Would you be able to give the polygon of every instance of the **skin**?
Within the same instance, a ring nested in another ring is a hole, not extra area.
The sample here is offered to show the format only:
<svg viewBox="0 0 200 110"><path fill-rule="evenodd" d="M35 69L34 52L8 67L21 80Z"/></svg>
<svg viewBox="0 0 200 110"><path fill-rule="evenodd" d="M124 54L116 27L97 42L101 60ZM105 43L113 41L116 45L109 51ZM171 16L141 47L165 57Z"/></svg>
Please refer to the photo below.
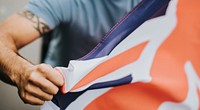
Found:
<svg viewBox="0 0 200 110"><path fill-rule="evenodd" d="M48 101L52 99L54 95L58 93L59 87L63 85L64 84L64 80L62 76L53 69L50 65L46 64L39 64L37 65L33 64L19 55L18 52L19 49L33 41L41 36L41 35L51 31L45 21L40 18L39 18L32 13L26 10L22 10L22 11L10 17L1 24L0 25L0 79L5 82L12 85L16 86L18 88L18 92L20 97L24 103L34 105L40 105L44 104L44 101Z"/></svg>

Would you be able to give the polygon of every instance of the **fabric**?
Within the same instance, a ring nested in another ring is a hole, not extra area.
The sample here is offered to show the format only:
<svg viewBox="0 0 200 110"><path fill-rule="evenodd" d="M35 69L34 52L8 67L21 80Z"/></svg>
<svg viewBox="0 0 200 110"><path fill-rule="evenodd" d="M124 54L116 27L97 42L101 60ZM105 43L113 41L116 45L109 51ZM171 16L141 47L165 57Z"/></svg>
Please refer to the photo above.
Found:
<svg viewBox="0 0 200 110"><path fill-rule="evenodd" d="M46 58L45 56L44 62L52 65L53 67L58 66L67 66L69 60L74 59L80 58L86 54L94 48L115 23L130 11L134 6L138 4L140 0L30 0L28 4L24 7L28 10L32 12L38 16L44 19L53 31L51 35L45 36L43 38L51 37L51 39L47 53Z"/></svg>
<svg viewBox="0 0 200 110"><path fill-rule="evenodd" d="M200 110L200 39L200 13L199 0L171 0L169 3L169 0L143 0L132 12L114 26L104 39L87 55L77 60L70 61L68 68L62 67L56 67L56 70L60 72L65 79L65 85L61 88L61 92L56 95L52 101L46 103L40 108L51 110L55 109L68 110L148 110ZM130 23L129 18L133 19L134 18L141 19L142 25L139 24ZM119 41L115 41L115 38L111 36L113 35L119 39ZM124 34L131 27L129 34ZM142 16L143 14L147 15L146 19ZM132 24L137 25L136 30ZM122 31L124 25L126 31ZM161 11L165 11L164 15ZM115 35L118 31L120 33Z"/></svg>
<svg viewBox="0 0 200 110"><path fill-rule="evenodd" d="M68 68L62 67L56 67L56 70L60 72L65 78L65 84L60 91L67 94L58 93L52 101L46 103L40 108L51 110L55 109L68 110L148 110L200 110L200 39L200 8L198 5L200 1L196 0L186 1L188 0L171 0L170 2L167 0L159 1L161 0L143 0L136 9L115 25L104 39L86 56L77 60L70 61ZM148 20L140 20L144 22L142 25L138 25L136 29L132 28L129 35L123 33L123 23L127 29L134 26L127 25L130 17L132 20L133 18L144 19L138 14L138 10L142 16L145 12L152 13L146 18ZM116 36L116 39L125 37L123 40L113 42L112 34L121 31L121 36ZM110 49L109 50L111 43L115 43L117 44ZM166 12L161 14L161 10ZM168 8L165 10L165 5Z"/></svg>

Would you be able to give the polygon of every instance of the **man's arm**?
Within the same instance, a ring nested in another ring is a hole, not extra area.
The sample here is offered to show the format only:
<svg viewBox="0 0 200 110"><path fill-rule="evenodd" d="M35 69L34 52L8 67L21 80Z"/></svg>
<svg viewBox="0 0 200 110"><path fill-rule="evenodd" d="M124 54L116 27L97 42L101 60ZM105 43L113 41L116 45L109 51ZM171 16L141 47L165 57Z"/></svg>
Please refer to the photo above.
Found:
<svg viewBox="0 0 200 110"><path fill-rule="evenodd" d="M25 103L27 103L35 105L40 105L44 103L44 101L47 101L52 99L53 95L57 93L58 91L58 87L63 85L64 81L61 75L55 71L54 70L50 65L44 64L35 65L26 60L17 54L18 50L19 49L24 46L36 39L43 34L50 31L50 30L44 21L40 18L39 18L32 13L26 10L23 10L17 14L13 15L0 25L0 48L1 46L0 53L0 79L5 82L15 85L18 89L19 95L24 102Z"/></svg>

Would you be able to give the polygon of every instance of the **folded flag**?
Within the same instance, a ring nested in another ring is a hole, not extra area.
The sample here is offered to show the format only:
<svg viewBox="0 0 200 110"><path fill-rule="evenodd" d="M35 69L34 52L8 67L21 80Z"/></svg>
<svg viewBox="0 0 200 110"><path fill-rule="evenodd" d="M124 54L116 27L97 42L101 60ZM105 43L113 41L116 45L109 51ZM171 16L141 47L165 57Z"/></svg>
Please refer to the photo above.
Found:
<svg viewBox="0 0 200 110"><path fill-rule="evenodd" d="M45 103L40 109L45 110L124 110L200 110L200 24L200 13L199 0L144 0L126 16L114 26L111 30L93 50L85 56L77 60L72 60L67 67L56 67L55 69L62 74L65 79L65 83L60 92L55 96L53 100Z"/></svg>

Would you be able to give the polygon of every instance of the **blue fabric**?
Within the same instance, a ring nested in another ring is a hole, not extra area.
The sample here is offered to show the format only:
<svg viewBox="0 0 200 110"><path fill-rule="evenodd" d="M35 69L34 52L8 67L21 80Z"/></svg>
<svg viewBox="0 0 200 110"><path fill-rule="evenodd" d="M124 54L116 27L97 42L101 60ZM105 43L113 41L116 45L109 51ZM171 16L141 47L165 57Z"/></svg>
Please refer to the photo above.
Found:
<svg viewBox="0 0 200 110"><path fill-rule="evenodd" d="M141 3L126 16L113 27L105 37L101 41L101 43L96 46L89 54L81 58L80 60L87 60L89 59L101 57L109 54L115 46L119 43L125 38L139 26L145 21L149 19L154 16L163 14L163 8L165 10L169 0L161 0L163 1L157 0L143 0Z"/></svg>
<svg viewBox="0 0 200 110"><path fill-rule="evenodd" d="M102 88L113 87L125 84L127 84L131 83L132 79L133 79L131 75L129 75L125 77L117 80L100 83L97 83L89 87L87 90L98 89Z"/></svg>

